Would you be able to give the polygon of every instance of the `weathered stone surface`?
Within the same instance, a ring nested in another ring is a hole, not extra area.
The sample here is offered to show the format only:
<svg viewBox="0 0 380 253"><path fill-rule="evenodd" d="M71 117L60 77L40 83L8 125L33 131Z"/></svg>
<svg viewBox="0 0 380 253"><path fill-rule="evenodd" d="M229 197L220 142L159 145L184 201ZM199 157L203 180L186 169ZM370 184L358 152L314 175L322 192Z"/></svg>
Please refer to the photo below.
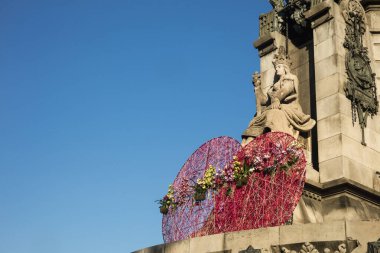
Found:
<svg viewBox="0 0 380 253"><path fill-rule="evenodd" d="M342 47L341 45L343 44L344 40L335 35L331 37L316 45L314 49L315 52L314 61L316 63L335 54L337 54L344 57L346 53Z"/></svg>
<svg viewBox="0 0 380 253"><path fill-rule="evenodd" d="M344 66L344 57L340 55L336 54L334 54L330 56L319 61L319 62L315 63L315 80L318 81L338 72L339 73L345 73Z"/></svg>
<svg viewBox="0 0 380 253"><path fill-rule="evenodd" d="M304 193L301 199L295 209L293 215L293 224L295 225L299 224L312 223L322 223L323 221L323 217L321 211L322 210L321 201L314 198L307 197L305 193L308 191L304 191Z"/></svg>
<svg viewBox="0 0 380 253"><path fill-rule="evenodd" d="M191 253L202 252L208 252L221 251L225 249L224 244L224 238L225 234L215 234L217 235L213 235L201 237L191 238L190 241L190 251Z"/></svg>
<svg viewBox="0 0 380 253"><path fill-rule="evenodd" d="M335 34L334 32L335 30L334 22L331 20L313 29L313 38L314 38L313 42L314 46L326 40Z"/></svg>
<svg viewBox="0 0 380 253"><path fill-rule="evenodd" d="M374 190L380 192L380 171L375 171L373 178L373 186Z"/></svg>
<svg viewBox="0 0 380 253"><path fill-rule="evenodd" d="M234 232L230 233L226 233L225 238L225 249L232 249L232 253L237 253L242 250L245 250L250 245L254 246L255 249L259 249L263 248L269 249L270 245L274 244L279 243L279 227L271 227L269 228L265 228L250 230ZM266 252L261 252L264 253Z"/></svg>
<svg viewBox="0 0 380 253"><path fill-rule="evenodd" d="M360 163L356 162L348 157L343 156L342 159L343 163L342 165L343 167L344 177L350 179L363 185L369 188L373 188L373 170Z"/></svg>
<svg viewBox="0 0 380 253"><path fill-rule="evenodd" d="M165 253L175 253L179 252L184 253L189 253L190 251L190 239L186 240L184 240L171 243L167 244L165 244L164 251L165 249Z"/></svg>
<svg viewBox="0 0 380 253"><path fill-rule="evenodd" d="M330 116L337 115L335 114L340 113L339 100L339 95L337 94L335 94L328 97L326 97L316 102L317 110L317 116L318 116L317 120L318 122L321 120Z"/></svg>
<svg viewBox="0 0 380 253"><path fill-rule="evenodd" d="M326 117L318 121L318 140L323 140L339 134L340 132L341 134L341 115L342 114L338 113L337 114Z"/></svg>
<svg viewBox="0 0 380 253"><path fill-rule="evenodd" d="M260 69L261 73L262 73L270 69L273 69L273 63L272 63L275 53L274 51L260 58ZM273 74L272 77L273 79Z"/></svg>
<svg viewBox="0 0 380 253"><path fill-rule="evenodd" d="M307 81L310 79L309 72L309 68L308 64L304 64L304 65L299 66L296 68L292 69L292 71L298 78L300 83L304 83L302 82Z"/></svg>
<svg viewBox="0 0 380 253"><path fill-rule="evenodd" d="M280 226L280 244L287 244L301 242L324 241L341 240L345 240L345 221L336 221L331 223L311 224L296 225L286 226Z"/></svg>
<svg viewBox="0 0 380 253"><path fill-rule="evenodd" d="M349 237L357 239L360 243L361 244L355 252L356 253L366 253L367 251L367 242L371 242L376 241L380 238L380 221L361 221L357 222L353 221L347 221L346 224L346 236Z"/></svg>
<svg viewBox="0 0 380 253"><path fill-rule="evenodd" d="M339 134L329 138L319 141L319 145L318 149L319 157L320 167L322 167L322 163L326 161L337 157L342 155L342 136L343 135Z"/></svg>
<svg viewBox="0 0 380 253"><path fill-rule="evenodd" d="M346 78L345 76L338 73L329 76L316 82L316 100L318 101L322 99L335 94L339 92L343 94L344 93L343 88L343 83Z"/></svg>
<svg viewBox="0 0 380 253"><path fill-rule="evenodd" d="M375 241L380 237L380 221L329 221L337 218L341 219L359 212L364 217L368 217L372 207L359 199L343 197L340 200L335 198L328 200L330 209L326 210L327 217L324 223L314 224L303 224L264 228L252 230L234 232L196 238L164 245L155 246L134 252L135 253L175 252L182 253L203 253L226 252L237 253L251 245L254 249L261 249L261 253L269 253L272 246L310 242L317 245L319 242L338 241L344 242L348 239L353 240L358 240L361 246L353 251L356 253L365 253L367 248L367 243ZM187 250L189 240L190 242L190 251Z"/></svg>
<svg viewBox="0 0 380 253"><path fill-rule="evenodd" d="M337 157L321 162L319 166L320 168L320 182L323 183L338 179L344 177L343 167L342 166L343 162L342 160L342 156L337 156Z"/></svg>

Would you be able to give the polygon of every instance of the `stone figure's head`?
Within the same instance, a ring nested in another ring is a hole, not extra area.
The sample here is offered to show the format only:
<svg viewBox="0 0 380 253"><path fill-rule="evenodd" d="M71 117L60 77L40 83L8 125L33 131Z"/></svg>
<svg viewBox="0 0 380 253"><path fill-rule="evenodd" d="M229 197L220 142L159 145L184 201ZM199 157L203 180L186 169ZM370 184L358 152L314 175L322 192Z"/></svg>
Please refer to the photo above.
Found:
<svg viewBox="0 0 380 253"><path fill-rule="evenodd" d="M285 48L282 46L280 46L277 53L274 57L273 62L276 72L276 74L280 76L281 76L291 72L290 71L291 62L289 58L286 53Z"/></svg>
<svg viewBox="0 0 380 253"><path fill-rule="evenodd" d="M289 73L289 67L287 65L283 64L279 64L275 65L276 74L280 76L284 75L288 73Z"/></svg>

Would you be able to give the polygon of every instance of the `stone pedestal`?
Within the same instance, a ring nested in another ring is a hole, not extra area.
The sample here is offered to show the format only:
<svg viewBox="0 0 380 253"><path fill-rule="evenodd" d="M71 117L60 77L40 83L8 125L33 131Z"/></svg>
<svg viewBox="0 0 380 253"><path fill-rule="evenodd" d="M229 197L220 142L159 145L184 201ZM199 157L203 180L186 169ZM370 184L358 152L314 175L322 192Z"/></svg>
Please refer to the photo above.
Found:
<svg viewBox="0 0 380 253"><path fill-rule="evenodd" d="M267 253L271 252L276 253L284 252L303 253L324 253L332 252L341 253L375 253L373 252L368 252L368 244L375 245L380 236L380 221L375 222L361 221L335 221L333 222L325 222L321 224L308 224L281 226L213 235L195 238L151 247L136 251L133 253Z"/></svg>

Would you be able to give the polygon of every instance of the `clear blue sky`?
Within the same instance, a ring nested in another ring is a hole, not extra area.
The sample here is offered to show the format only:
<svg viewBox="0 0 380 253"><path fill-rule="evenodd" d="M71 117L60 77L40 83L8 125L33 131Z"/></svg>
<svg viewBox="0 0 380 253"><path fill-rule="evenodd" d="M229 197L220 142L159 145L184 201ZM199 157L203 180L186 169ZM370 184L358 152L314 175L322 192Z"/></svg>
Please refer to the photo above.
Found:
<svg viewBox="0 0 380 253"><path fill-rule="evenodd" d="M258 53L251 44L258 36L258 15L269 10L270 6L266 0L112 0L105 1L87 0L69 1L65 0L2 0L0 4L0 253L122 253L161 243L161 216L155 201L163 196L185 161L198 146L211 138L226 135L239 139L242 132L255 112L250 73L259 69Z"/></svg>

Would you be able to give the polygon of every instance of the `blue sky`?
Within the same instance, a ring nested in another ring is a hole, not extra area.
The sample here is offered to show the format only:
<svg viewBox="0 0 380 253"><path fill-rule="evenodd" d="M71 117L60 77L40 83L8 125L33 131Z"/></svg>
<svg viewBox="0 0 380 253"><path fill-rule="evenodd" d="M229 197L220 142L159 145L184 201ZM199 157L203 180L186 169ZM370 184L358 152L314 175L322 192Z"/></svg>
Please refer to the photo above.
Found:
<svg viewBox="0 0 380 253"><path fill-rule="evenodd" d="M196 148L211 138L226 135L239 139L242 132L255 112L250 73L259 69L258 53L251 44L258 36L258 15L269 10L270 6L266 0L111 0L107 1L85 0L70 1L66 0L2 0L0 7L0 253L69 253L128 252L148 246L162 243L161 228L161 216L155 201L163 196L183 164Z"/></svg>

